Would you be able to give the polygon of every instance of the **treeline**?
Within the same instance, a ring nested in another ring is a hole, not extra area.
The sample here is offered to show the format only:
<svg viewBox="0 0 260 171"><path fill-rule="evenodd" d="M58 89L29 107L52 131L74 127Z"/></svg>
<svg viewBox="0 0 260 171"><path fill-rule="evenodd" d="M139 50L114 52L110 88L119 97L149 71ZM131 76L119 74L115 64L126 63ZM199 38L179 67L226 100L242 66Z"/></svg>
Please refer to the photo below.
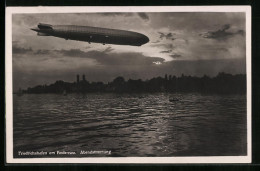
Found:
<svg viewBox="0 0 260 171"><path fill-rule="evenodd" d="M57 81L53 84L47 85L40 85L32 88L28 88L24 93L32 93L36 94L41 93L93 93L98 92L121 93L142 93L165 92L192 92L205 93L228 94L246 94L246 75L244 74L233 75L221 72L217 76L212 78L205 75L202 77L187 76L183 75L179 77L168 75L166 74L164 78L160 77L153 78L149 80L144 81L140 79L136 80L130 79L126 81L122 76L116 78L111 82L105 84L102 82L93 82L91 83L86 80L84 80L72 83L61 81Z"/></svg>

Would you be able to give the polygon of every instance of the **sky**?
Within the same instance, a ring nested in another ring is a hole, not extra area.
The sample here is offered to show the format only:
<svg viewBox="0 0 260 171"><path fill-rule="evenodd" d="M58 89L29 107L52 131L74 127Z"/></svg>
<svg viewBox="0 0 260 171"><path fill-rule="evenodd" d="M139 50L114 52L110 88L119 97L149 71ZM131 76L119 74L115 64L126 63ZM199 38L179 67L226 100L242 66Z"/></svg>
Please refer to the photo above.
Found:
<svg viewBox="0 0 260 171"><path fill-rule="evenodd" d="M58 80L70 82L75 82L77 73L82 77L83 73L89 82L97 81L101 81L105 83L111 81L118 76L123 76L126 80L130 79L141 79L146 80L154 77L163 76L166 74L179 76L180 74L195 76L215 76L220 72L225 72L233 74L246 74L246 68L245 15L245 13L231 12L158 12L156 13L84 13L48 14L13 14L12 19L12 36L13 80L14 90L20 88L24 89L38 85L51 84ZM139 47L122 45L106 45L69 40L48 36L37 36L37 33L31 30L32 27L36 27L39 23L45 23L55 25L73 25L90 26L134 31L141 33L149 37L150 41L146 44Z"/></svg>

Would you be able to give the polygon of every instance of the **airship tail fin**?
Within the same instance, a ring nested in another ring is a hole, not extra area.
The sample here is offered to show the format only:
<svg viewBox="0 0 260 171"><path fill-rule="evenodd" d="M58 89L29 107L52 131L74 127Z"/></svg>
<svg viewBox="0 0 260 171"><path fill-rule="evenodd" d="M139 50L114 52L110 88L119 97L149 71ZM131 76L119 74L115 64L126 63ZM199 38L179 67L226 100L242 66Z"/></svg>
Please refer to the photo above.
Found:
<svg viewBox="0 0 260 171"><path fill-rule="evenodd" d="M39 23L38 26L39 29L52 29L52 25L49 24Z"/></svg>

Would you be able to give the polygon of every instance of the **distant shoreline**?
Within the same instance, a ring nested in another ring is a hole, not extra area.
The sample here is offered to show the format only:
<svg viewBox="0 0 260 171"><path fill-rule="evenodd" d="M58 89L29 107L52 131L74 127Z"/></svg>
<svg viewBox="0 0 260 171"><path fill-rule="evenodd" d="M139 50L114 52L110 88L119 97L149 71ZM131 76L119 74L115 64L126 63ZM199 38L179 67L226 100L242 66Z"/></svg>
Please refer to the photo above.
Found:
<svg viewBox="0 0 260 171"><path fill-rule="evenodd" d="M84 94L93 93L146 93L155 93L159 92L176 93L190 93L213 94L246 94L246 74L240 74L234 75L221 72L216 76L211 78L205 75L202 77L196 77L181 75L183 76L178 77L165 74L165 77L158 77L143 81L142 79L134 80L130 79L126 81L123 77L120 76L114 79L113 81L106 84L102 82L88 82L83 74L82 80L79 79L79 75L77 75L77 81L72 83L59 80L52 84L48 85L40 85L30 88L30 87L26 90L21 90L18 92L14 92L14 94L64 94L64 95L72 93Z"/></svg>

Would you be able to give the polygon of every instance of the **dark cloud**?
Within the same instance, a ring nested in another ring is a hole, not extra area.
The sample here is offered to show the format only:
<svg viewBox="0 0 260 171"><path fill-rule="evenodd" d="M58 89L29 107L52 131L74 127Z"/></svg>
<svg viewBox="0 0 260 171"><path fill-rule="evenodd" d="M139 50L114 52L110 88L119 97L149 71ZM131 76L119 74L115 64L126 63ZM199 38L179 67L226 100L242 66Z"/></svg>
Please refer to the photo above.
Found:
<svg viewBox="0 0 260 171"><path fill-rule="evenodd" d="M138 13L138 16L144 20L147 21L149 21L149 16L145 13Z"/></svg>
<svg viewBox="0 0 260 171"><path fill-rule="evenodd" d="M32 48L25 48L19 47L15 45L14 44L12 50L13 54L25 54L32 53L33 52Z"/></svg>
<svg viewBox="0 0 260 171"><path fill-rule="evenodd" d="M107 53L113 51L113 50L110 46L103 51L99 51L95 50L89 51L86 52L79 49L74 49L64 50L66 49L58 50L46 50L42 49L40 50L34 51L30 48L31 49L23 49L22 47L22 50L31 52L35 55L46 55L44 56L47 60L46 56L49 56L49 58L56 57L54 58L67 57L76 58L93 59L97 61L100 65L152 65L154 61L158 61L163 62L164 60L163 58L157 57L151 57L145 56L141 53L132 52L126 53ZM21 51L21 49L18 50Z"/></svg>
<svg viewBox="0 0 260 171"><path fill-rule="evenodd" d="M217 52L228 52L228 49L223 47L219 47L205 46L205 47L201 49L204 49L206 51L212 51L212 53Z"/></svg>
<svg viewBox="0 0 260 171"><path fill-rule="evenodd" d="M166 33L158 32L160 35L160 39L163 39L164 38L168 40L174 40L176 39L172 36L176 34L174 33Z"/></svg>
<svg viewBox="0 0 260 171"><path fill-rule="evenodd" d="M244 31L243 30L239 30L235 32L230 32L226 30L229 30L231 26L230 24L226 24L222 26L222 28L216 31L210 31L203 33L199 34L201 37L206 38L220 40L226 40L228 38L233 37L233 36L238 34L243 35L244 35Z"/></svg>
<svg viewBox="0 0 260 171"><path fill-rule="evenodd" d="M235 33L238 34L239 34L243 36L245 35L245 31L243 30L239 30Z"/></svg>
<svg viewBox="0 0 260 171"><path fill-rule="evenodd" d="M61 49L63 50L55 50L55 52L59 53L64 56L75 57L86 57L86 52L83 51L79 49L73 49L67 50Z"/></svg>
<svg viewBox="0 0 260 171"><path fill-rule="evenodd" d="M50 50L41 49L36 51L33 53L36 55L45 55L50 54Z"/></svg>
<svg viewBox="0 0 260 171"><path fill-rule="evenodd" d="M223 26L221 26L223 27L219 30L224 31L230 28L230 24L227 24Z"/></svg>
<svg viewBox="0 0 260 171"><path fill-rule="evenodd" d="M18 40L14 41L12 41L12 45L16 45L16 46L20 44L21 42Z"/></svg>
<svg viewBox="0 0 260 171"><path fill-rule="evenodd" d="M239 29L245 29L245 13L243 12L189 12L176 12L172 13L170 12L166 12L164 13L152 13L149 15L151 19L153 25L151 27L158 29L167 27L174 31L178 30L184 32L195 32L199 33L203 30L211 30L215 29L216 25L220 26L224 25L228 23L233 26L233 25L237 27ZM151 17L158 17L157 21L152 20L153 18Z"/></svg>
<svg viewBox="0 0 260 171"><path fill-rule="evenodd" d="M173 55L169 55L173 58L180 58L182 56L178 54L171 54Z"/></svg>

